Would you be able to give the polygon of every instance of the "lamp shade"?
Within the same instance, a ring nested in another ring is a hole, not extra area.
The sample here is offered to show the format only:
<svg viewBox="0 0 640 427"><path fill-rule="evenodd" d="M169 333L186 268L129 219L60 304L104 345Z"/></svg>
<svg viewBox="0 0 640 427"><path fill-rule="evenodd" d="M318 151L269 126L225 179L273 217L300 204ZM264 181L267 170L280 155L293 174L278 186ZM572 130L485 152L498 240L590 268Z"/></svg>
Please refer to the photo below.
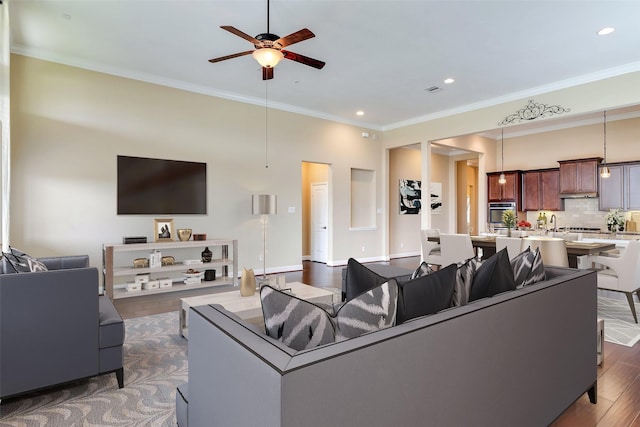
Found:
<svg viewBox="0 0 640 427"><path fill-rule="evenodd" d="M252 197L252 215L272 215L277 214L277 196L274 194L253 194Z"/></svg>
<svg viewBox="0 0 640 427"><path fill-rule="evenodd" d="M255 50L252 55L259 63L262 66L268 68L273 68L284 58L284 54L280 51L276 49L270 48L260 48Z"/></svg>
<svg viewBox="0 0 640 427"><path fill-rule="evenodd" d="M600 176L603 178L608 178L612 175L608 166L603 166L600 170Z"/></svg>

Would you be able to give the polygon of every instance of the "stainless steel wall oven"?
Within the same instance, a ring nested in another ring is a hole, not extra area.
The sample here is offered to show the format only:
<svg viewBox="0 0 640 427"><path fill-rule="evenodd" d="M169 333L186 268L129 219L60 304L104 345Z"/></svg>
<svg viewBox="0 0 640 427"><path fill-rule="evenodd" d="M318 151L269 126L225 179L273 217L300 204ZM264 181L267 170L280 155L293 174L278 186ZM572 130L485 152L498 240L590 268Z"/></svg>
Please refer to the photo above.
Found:
<svg viewBox="0 0 640 427"><path fill-rule="evenodd" d="M494 228L506 228L502 222L502 215L504 211L509 210L513 210L517 216L516 206L516 202L490 202L488 205L488 210L487 219L490 225Z"/></svg>

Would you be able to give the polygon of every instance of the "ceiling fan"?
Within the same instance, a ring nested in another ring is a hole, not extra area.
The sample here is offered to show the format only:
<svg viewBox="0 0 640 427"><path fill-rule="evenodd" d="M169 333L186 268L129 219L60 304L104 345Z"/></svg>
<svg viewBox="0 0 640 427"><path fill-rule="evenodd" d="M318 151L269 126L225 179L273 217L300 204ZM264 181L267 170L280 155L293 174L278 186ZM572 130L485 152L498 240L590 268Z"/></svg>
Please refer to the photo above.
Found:
<svg viewBox="0 0 640 427"><path fill-rule="evenodd" d="M221 28L234 34L250 42L254 45L255 49L208 60L213 63L251 54L259 62L262 67L262 76L263 80L273 79L274 75L274 68L283 58L298 62L321 70L325 66L325 62L292 52L283 49L283 48L316 36L307 27L282 38L269 32L269 0L267 0L267 32L259 34L253 37L239 30L232 26L221 26Z"/></svg>

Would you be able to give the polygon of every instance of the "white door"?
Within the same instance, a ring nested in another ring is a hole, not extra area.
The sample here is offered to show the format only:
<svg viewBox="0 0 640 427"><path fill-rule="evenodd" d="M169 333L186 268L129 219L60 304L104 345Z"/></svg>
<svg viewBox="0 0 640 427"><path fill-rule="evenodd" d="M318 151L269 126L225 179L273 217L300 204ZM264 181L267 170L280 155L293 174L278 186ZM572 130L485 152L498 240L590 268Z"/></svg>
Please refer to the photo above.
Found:
<svg viewBox="0 0 640 427"><path fill-rule="evenodd" d="M328 187L327 183L315 183L311 185L311 261L327 263L328 241Z"/></svg>

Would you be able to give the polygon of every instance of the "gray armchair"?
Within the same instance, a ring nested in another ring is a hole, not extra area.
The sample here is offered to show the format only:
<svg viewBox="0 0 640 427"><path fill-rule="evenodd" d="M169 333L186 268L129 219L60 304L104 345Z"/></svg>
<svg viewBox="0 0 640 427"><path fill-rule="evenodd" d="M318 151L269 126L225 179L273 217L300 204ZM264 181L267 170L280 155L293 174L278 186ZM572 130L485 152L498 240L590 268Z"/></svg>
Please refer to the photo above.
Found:
<svg viewBox="0 0 640 427"><path fill-rule="evenodd" d="M8 272L6 267L0 277L0 399L14 396L60 384L101 374L115 372L119 387L123 388L123 357L124 323L109 299L99 295L98 269L89 267L89 256L40 258L50 271L26 272Z"/></svg>

